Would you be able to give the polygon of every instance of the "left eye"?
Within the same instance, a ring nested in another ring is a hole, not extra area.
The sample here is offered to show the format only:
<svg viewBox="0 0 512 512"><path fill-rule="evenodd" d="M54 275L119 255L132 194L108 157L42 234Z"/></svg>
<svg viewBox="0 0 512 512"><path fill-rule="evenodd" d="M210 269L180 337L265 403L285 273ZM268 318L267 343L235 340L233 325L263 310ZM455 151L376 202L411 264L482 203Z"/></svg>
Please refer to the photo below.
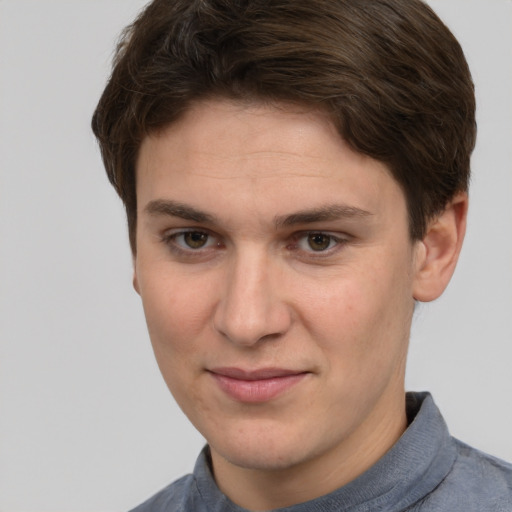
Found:
<svg viewBox="0 0 512 512"><path fill-rule="evenodd" d="M299 239L298 246L301 250L308 251L320 252L325 251L332 248L341 242L338 238L328 234L320 232L313 232L306 234Z"/></svg>

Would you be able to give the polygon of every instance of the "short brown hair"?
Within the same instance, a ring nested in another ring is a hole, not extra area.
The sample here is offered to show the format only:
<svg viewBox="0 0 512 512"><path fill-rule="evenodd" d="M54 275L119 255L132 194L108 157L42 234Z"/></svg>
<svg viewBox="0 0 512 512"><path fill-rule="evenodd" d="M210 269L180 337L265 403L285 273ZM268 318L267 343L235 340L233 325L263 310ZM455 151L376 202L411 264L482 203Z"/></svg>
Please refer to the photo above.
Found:
<svg viewBox="0 0 512 512"><path fill-rule="evenodd" d="M404 191L408 206L410 233L412 240L423 238L428 221L443 210L456 193L467 189L471 155L476 135L474 88L469 70L461 48L454 36L429 7L420 0L153 0L122 34L114 61L113 71L93 116L92 127L99 142L108 177L125 204L132 250L136 251L135 240L137 210L135 165L139 147L144 137L177 120L197 100L212 97L264 101L293 101L327 111L340 134L355 150L385 163Z"/></svg>

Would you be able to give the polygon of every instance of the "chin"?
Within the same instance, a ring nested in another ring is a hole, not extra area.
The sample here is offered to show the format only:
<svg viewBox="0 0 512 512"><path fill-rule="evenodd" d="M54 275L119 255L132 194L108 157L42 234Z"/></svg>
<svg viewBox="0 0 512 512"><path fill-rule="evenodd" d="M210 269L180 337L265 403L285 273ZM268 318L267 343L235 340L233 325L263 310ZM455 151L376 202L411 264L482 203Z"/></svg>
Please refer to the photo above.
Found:
<svg viewBox="0 0 512 512"><path fill-rule="evenodd" d="M280 471L289 469L297 465L303 461L297 453L289 454L291 453L275 452L269 449L267 453L263 453L263 448L259 446L259 450L254 451L244 450L238 451L234 453L231 452L226 454L217 452L231 464L248 470L263 471Z"/></svg>
<svg viewBox="0 0 512 512"><path fill-rule="evenodd" d="M224 439L219 443L212 442L209 447L232 465L250 470L275 471L288 469L314 457L313 449L309 450L304 441L304 437L284 432L280 435L275 430L270 433L254 432L246 432L246 435L234 435L228 438L229 440Z"/></svg>

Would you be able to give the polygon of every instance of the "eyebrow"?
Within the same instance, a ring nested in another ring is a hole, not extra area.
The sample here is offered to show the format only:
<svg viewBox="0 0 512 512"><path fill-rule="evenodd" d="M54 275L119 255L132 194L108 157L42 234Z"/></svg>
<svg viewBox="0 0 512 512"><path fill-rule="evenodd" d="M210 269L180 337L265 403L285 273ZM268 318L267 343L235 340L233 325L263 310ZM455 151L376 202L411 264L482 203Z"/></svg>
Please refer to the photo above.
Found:
<svg viewBox="0 0 512 512"><path fill-rule="evenodd" d="M319 222L334 221L344 219L362 218L372 216L371 212L356 207L340 204L332 204L317 208L300 211L287 215L275 217L274 222L276 227L287 227L299 224L307 224Z"/></svg>
<svg viewBox="0 0 512 512"><path fill-rule="evenodd" d="M145 212L154 216L159 215L172 216L196 222L214 223L215 219L213 215L207 213L185 204L171 200L164 200L161 199L155 200L149 202L144 209Z"/></svg>
<svg viewBox="0 0 512 512"><path fill-rule="evenodd" d="M309 209L274 217L274 224L276 228L284 227L288 227L300 224L307 224L345 219L362 218L372 216L372 213L363 209L351 206L340 204L332 204L317 208ZM194 222L215 224L217 220L215 216L186 204L171 200L158 199L151 201L145 206L144 211L153 216L162 215L176 217Z"/></svg>

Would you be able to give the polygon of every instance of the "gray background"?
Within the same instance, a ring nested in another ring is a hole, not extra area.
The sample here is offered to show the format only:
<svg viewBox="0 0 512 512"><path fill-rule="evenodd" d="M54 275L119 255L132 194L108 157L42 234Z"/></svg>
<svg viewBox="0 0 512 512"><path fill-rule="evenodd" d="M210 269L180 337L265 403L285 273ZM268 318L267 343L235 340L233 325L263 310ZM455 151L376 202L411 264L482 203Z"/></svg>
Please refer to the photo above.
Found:
<svg viewBox="0 0 512 512"><path fill-rule="evenodd" d="M131 263L121 203L108 185L89 126L90 117L106 79L116 36L145 2L139 0L0 0L0 510L4 512L83 511L126 510L191 468L203 441L176 407L159 375L150 347L139 300L131 287ZM479 448L512 461L511 361L512 357L512 3L508 0L431 0L432 5L460 39L471 65L478 92L479 141L474 155L470 218L466 244L456 275L442 299L419 307L413 331L407 385L409 389L431 389L454 434Z"/></svg>

